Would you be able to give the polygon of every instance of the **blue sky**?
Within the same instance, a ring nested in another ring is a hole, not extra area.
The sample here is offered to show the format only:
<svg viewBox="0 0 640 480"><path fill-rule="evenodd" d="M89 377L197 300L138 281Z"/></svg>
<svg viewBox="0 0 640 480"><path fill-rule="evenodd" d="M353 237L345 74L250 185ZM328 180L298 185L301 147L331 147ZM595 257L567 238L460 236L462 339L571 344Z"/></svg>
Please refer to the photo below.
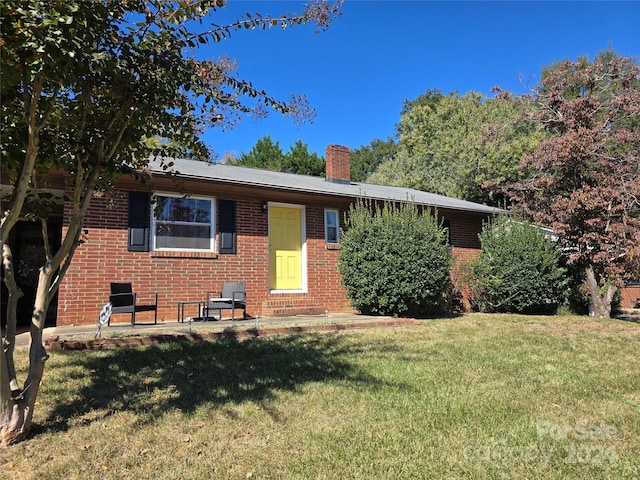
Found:
<svg viewBox="0 0 640 480"><path fill-rule="evenodd" d="M226 154L238 155L251 149L258 139L268 134L286 151L299 139L309 145L309 150L323 156L327 144L338 144L358 148L377 138L386 139L393 135L404 101L414 99L429 89L438 89L444 93L476 91L485 94L494 86L522 94L539 81L541 69L559 60L588 56L591 60L599 52L610 47L620 55L638 58L640 54L640 1L586 1L575 2L539 1L463 2L346 0L342 12L327 31L317 33L312 25L264 31L239 31L227 40L210 47L207 53L217 58L226 54L237 59L240 77L284 101L293 93L304 93L318 114L314 122L298 127L291 120L275 113L261 120L246 119L232 130L213 128L205 133L205 140L221 158ZM300 12L303 1L262 1L230 0L228 6L214 18L218 24L247 12L271 13Z"/></svg>

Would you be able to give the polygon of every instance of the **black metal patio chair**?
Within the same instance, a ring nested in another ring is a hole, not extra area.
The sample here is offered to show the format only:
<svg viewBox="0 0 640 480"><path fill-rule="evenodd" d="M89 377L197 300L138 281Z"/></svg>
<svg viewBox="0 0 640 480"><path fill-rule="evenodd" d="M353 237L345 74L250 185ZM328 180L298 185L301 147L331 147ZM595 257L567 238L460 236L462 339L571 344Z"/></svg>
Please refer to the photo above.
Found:
<svg viewBox="0 0 640 480"><path fill-rule="evenodd" d="M218 319L222 319L222 310L231 310L231 318L235 321L235 311L240 308L243 312L243 319L246 319L246 297L245 282L224 282L222 288L222 292L207 292L205 303L203 310L203 316L205 320L212 317L211 312L218 310Z"/></svg>
<svg viewBox="0 0 640 480"><path fill-rule="evenodd" d="M109 300L112 305L111 311L111 315L126 313L131 315L131 324L133 327L136 323L136 312L154 311L154 324L157 324L158 292L144 293L137 293L133 291L131 283L119 283L113 282L111 285L111 293ZM140 298L149 298L153 300L147 302L141 302ZM110 326L111 319L107 322Z"/></svg>

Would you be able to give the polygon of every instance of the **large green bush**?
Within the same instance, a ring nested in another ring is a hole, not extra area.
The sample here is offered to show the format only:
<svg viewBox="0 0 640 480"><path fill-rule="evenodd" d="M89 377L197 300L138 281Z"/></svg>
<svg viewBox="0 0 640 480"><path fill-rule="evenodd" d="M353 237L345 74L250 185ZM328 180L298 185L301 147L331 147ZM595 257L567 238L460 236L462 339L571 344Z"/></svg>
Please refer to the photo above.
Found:
<svg viewBox="0 0 640 480"><path fill-rule="evenodd" d="M482 250L474 269L477 306L481 311L496 312L535 313L552 313L564 301L570 280L565 267L561 251L552 238L546 235L544 231L525 222L502 215L485 225L479 236Z"/></svg>
<svg viewBox="0 0 640 480"><path fill-rule="evenodd" d="M445 231L438 225L436 216L430 211L421 212L414 203L395 204L387 202L382 205L367 201L360 201L351 207L346 220L346 231L342 231L339 267L347 293L354 307L363 313L419 317L441 310L450 281L451 255L447 247Z"/></svg>

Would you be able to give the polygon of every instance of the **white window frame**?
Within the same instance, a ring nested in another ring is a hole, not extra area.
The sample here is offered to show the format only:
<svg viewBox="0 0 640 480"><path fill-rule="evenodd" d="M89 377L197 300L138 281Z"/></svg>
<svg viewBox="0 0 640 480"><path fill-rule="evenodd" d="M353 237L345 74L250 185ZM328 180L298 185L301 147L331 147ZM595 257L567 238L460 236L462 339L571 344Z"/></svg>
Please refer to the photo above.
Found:
<svg viewBox="0 0 640 480"><path fill-rule="evenodd" d="M192 252L196 252L215 253L216 243L216 201L215 197L197 196L192 196L186 197L187 200L203 200L211 202L210 234L209 245L208 249L169 247L157 247L156 236L158 222L155 213L158 197L183 198L185 197L174 193L164 192L159 192L155 195L151 211L151 223L152 227L151 234L151 247L152 251L169 251ZM176 224L207 225L203 223L187 222L175 222Z"/></svg>
<svg viewBox="0 0 640 480"><path fill-rule="evenodd" d="M340 218L339 209L325 208L324 211L324 223L325 243L330 244L340 244ZM334 213L335 217L336 225L329 225L327 222L327 213ZM329 241L329 228L335 228L336 230L335 241Z"/></svg>

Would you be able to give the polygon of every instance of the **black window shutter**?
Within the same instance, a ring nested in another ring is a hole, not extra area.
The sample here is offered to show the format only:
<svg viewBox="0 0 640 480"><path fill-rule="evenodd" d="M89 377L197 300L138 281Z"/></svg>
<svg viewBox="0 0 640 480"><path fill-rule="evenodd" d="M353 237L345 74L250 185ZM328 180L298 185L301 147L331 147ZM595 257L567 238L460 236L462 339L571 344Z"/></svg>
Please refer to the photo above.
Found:
<svg viewBox="0 0 640 480"><path fill-rule="evenodd" d="M228 200L219 200L219 254L236 254L236 202Z"/></svg>
<svg viewBox="0 0 640 480"><path fill-rule="evenodd" d="M129 191L129 198L128 223L128 251L137 251L142 252L149 251L150 223L150 195L146 192Z"/></svg>

